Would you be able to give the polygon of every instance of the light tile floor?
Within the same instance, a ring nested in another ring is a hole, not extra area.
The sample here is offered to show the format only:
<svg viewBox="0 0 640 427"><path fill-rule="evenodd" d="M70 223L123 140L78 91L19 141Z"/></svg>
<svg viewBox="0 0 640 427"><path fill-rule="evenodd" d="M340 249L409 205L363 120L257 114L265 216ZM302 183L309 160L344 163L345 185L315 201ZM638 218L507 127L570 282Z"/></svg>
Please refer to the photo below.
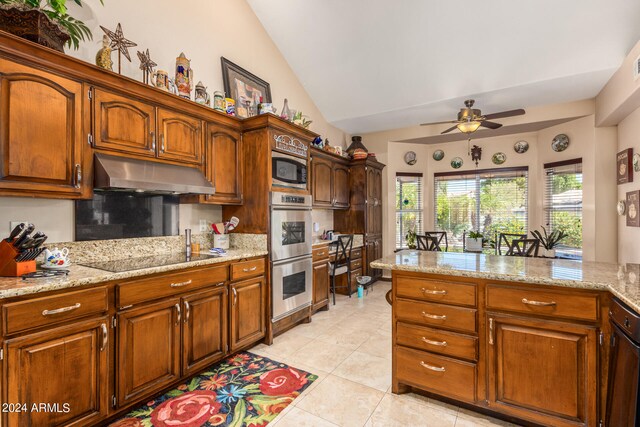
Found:
<svg viewBox="0 0 640 427"><path fill-rule="evenodd" d="M434 427L515 426L509 423L466 410L412 393L397 395L391 393L391 308L383 297L391 285L385 282L378 282L370 293L362 299L338 296L336 305L331 305L330 310L317 313L311 323L300 325L274 339L273 346L258 345L250 351L316 374L320 377L276 418L270 425L276 427L317 427L346 426L350 427L425 426Z"/></svg>

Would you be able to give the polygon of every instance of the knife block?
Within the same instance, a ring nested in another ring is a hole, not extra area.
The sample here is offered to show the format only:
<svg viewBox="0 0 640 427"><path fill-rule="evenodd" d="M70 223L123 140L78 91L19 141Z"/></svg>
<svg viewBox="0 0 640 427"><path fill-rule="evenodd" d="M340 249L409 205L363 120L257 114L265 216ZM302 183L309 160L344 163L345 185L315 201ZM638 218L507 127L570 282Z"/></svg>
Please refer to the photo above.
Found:
<svg viewBox="0 0 640 427"><path fill-rule="evenodd" d="M16 257L19 253L13 245L2 239L0 242L0 276L7 277L17 277L36 271L36 264L35 260L19 262L14 261Z"/></svg>

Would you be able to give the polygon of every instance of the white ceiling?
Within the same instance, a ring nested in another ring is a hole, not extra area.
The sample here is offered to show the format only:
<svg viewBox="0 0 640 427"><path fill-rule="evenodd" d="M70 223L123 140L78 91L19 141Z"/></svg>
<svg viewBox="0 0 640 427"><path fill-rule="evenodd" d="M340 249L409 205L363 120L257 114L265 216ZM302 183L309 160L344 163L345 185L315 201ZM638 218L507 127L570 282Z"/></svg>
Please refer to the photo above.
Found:
<svg viewBox="0 0 640 427"><path fill-rule="evenodd" d="M597 94L640 37L640 0L457 0L247 0L256 14L328 122L350 133L362 133L416 125L420 123L453 119L465 98L474 97L484 113L591 98Z"/></svg>

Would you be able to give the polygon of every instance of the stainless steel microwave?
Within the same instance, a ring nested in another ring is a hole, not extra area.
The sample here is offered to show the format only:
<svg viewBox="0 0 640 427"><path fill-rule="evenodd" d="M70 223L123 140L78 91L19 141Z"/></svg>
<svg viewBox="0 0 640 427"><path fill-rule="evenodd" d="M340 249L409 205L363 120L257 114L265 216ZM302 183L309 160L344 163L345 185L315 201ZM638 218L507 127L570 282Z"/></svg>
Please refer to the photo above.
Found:
<svg viewBox="0 0 640 427"><path fill-rule="evenodd" d="M281 153L273 151L272 154L272 185L279 187L288 188L307 189L308 173L308 169L306 160Z"/></svg>

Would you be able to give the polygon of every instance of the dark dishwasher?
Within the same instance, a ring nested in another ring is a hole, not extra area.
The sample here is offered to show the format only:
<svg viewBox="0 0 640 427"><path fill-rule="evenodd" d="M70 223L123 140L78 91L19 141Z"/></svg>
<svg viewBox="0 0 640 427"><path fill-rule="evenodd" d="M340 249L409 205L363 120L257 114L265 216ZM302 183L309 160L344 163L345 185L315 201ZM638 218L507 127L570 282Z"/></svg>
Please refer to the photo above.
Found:
<svg viewBox="0 0 640 427"><path fill-rule="evenodd" d="M640 353L640 316L615 297L613 298L609 314L612 331L609 373L606 424L607 427L637 427L640 420L638 411L640 407L639 403Z"/></svg>

